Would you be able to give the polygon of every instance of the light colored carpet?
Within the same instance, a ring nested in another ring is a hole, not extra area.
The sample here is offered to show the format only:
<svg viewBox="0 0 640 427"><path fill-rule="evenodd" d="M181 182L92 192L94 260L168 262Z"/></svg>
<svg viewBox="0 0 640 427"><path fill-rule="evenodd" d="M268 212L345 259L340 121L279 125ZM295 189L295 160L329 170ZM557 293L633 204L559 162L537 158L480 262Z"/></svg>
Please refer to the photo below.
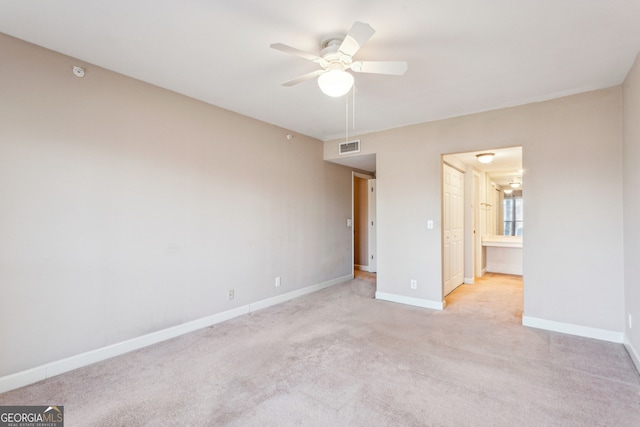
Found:
<svg viewBox="0 0 640 427"><path fill-rule="evenodd" d="M522 285L518 277L491 275L474 285L463 285L447 297L448 308L441 312L374 300L375 275L361 274L358 279L193 333L0 395L0 405L64 404L66 426L287 426L291 425L320 426L640 426L640 379L622 345L521 327Z"/></svg>

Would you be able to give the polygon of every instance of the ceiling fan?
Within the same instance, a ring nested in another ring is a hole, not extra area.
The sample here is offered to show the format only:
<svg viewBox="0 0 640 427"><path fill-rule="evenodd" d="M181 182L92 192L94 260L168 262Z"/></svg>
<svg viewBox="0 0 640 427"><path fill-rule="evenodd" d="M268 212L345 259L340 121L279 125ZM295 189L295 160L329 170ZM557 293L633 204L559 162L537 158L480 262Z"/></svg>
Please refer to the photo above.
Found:
<svg viewBox="0 0 640 427"><path fill-rule="evenodd" d="M323 92L330 96L338 97L347 94L353 85L354 80L353 75L346 70L361 73L367 73L391 75L403 75L407 69L407 63L403 61L354 61L353 57L358 51L371 37L376 31L368 24L360 22L355 22L346 36L342 35L336 35L325 38L321 44L321 51L319 56L279 43L270 44L270 47L280 51L298 56L312 61L318 64L321 68L284 83L283 86L292 86L306 80L318 77L318 84Z"/></svg>

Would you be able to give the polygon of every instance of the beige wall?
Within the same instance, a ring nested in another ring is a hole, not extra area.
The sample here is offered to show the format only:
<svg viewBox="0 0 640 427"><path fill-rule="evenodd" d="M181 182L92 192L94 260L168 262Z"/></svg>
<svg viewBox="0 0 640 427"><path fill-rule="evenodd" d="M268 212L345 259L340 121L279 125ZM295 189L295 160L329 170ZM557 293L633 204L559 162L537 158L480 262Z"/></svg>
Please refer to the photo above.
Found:
<svg viewBox="0 0 640 427"><path fill-rule="evenodd" d="M609 89L533 104L411 126L360 136L362 154L376 153L378 196L378 292L438 303L442 301L441 248L441 196L440 161L441 154L518 146L523 146L523 163L525 170L527 215L524 242L524 314L528 318L621 334L624 329L624 308L622 254L622 94L620 86ZM324 152L325 159L337 158L337 143L327 140ZM418 290L410 290L410 279L418 279ZM426 229L429 218L437 221L434 230Z"/></svg>
<svg viewBox="0 0 640 427"><path fill-rule="evenodd" d="M1 297L0 302L0 376L6 375L292 291L351 274L351 229L345 226L351 214L351 170L322 160L322 142L302 136L287 141L286 130L190 99L93 66L87 66L85 78L75 78L71 70L78 61L0 34L0 270ZM233 287L236 299L227 301L227 291ZM282 286L275 288L274 277L281 276Z"/></svg>
<svg viewBox="0 0 640 427"><path fill-rule="evenodd" d="M629 73L623 85L624 109L624 143L623 147L624 161L624 245L625 265L626 331L627 343L634 356L636 364L640 371L640 264L639 260L640 248L640 110L640 55ZM628 320L628 314L632 315L633 321L633 327L629 329Z"/></svg>

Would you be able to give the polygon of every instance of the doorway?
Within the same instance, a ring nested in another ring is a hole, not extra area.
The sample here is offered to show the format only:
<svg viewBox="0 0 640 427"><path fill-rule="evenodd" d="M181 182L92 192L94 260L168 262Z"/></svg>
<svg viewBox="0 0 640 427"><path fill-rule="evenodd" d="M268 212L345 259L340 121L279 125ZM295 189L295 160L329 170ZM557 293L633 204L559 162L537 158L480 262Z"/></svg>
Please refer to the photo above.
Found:
<svg viewBox="0 0 640 427"><path fill-rule="evenodd" d="M514 230L514 219L506 215L504 210L506 206L515 206L511 199L516 193L521 199L523 188L522 147L509 148L442 155L442 255L443 298L454 290L461 284L473 284L487 273L501 273L522 275L522 227L518 236L504 236L508 224ZM450 243L459 221L463 223L462 251ZM454 195L454 186L458 179L457 174L461 174L463 182L462 208L459 208ZM479 163L477 155L488 152L493 154L493 161L489 163ZM462 257L463 271L462 281L458 276L459 267L456 257ZM503 260L512 264L505 267L505 271L495 271ZM520 263L520 274L512 269L517 267L518 256ZM486 262L500 256L497 262ZM518 205L522 210L522 199ZM516 249L505 249L510 245Z"/></svg>
<svg viewBox="0 0 640 427"><path fill-rule="evenodd" d="M376 180L374 176L355 172L353 172L352 187L353 237L352 241L353 255L353 267L354 271L362 271L374 274L377 270L377 255L376 230L377 226L376 209Z"/></svg>

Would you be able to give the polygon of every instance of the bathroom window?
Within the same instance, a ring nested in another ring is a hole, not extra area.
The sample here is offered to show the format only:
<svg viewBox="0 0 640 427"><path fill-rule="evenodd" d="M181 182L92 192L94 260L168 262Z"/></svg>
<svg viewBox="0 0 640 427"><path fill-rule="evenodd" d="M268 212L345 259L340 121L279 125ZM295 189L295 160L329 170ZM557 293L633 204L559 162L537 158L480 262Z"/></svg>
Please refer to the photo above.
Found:
<svg viewBox="0 0 640 427"><path fill-rule="evenodd" d="M503 203L504 219L504 227L503 234L507 236L523 236L523 201L522 197L513 197L507 198L506 196Z"/></svg>

